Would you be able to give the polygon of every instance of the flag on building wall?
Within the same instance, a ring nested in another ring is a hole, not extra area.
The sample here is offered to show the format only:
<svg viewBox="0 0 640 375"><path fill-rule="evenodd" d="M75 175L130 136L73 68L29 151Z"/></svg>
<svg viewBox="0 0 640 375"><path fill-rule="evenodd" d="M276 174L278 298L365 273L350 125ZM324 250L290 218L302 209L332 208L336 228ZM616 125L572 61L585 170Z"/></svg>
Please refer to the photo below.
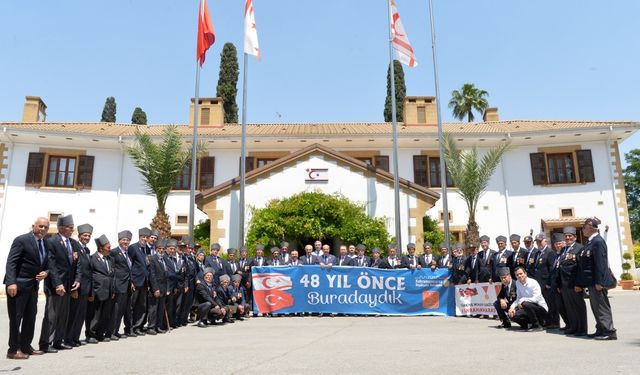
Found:
<svg viewBox="0 0 640 375"><path fill-rule="evenodd" d="M211 21L208 8L205 0L201 0L198 17L197 51L197 59L201 67L204 64L206 53L210 46L214 44L215 40L215 35L213 25Z"/></svg>
<svg viewBox="0 0 640 375"><path fill-rule="evenodd" d="M259 60L261 56L259 46L256 25L254 14L253 4L253 0L246 0L245 3L244 35L244 53L255 56Z"/></svg>
<svg viewBox="0 0 640 375"><path fill-rule="evenodd" d="M411 46L402 23L398 12L394 0L390 0L391 14L391 21L392 43L396 59L402 63L410 67L414 67L418 65L417 61L416 61L414 52Z"/></svg>

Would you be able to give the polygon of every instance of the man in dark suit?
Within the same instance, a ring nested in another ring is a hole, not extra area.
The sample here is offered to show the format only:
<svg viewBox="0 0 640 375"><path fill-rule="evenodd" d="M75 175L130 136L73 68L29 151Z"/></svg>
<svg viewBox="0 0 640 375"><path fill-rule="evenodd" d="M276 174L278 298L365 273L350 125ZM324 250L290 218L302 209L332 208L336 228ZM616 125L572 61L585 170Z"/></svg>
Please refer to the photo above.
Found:
<svg viewBox="0 0 640 375"><path fill-rule="evenodd" d="M348 255L348 250L346 245L342 245L338 248L340 253L337 259L336 265L339 266L351 266L352 264L352 260Z"/></svg>
<svg viewBox="0 0 640 375"><path fill-rule="evenodd" d="M354 266L361 267L369 267L371 263L371 259L367 256L365 254L366 249L365 245L359 243L356 247L357 254L356 258L353 259Z"/></svg>
<svg viewBox="0 0 640 375"><path fill-rule="evenodd" d="M369 267L374 268L380 268L380 265L382 261L380 249L378 247L374 247L371 251L372 255L371 261Z"/></svg>
<svg viewBox="0 0 640 375"><path fill-rule="evenodd" d="M132 331L135 335L144 336L143 328L146 320L148 284L148 270L150 251L148 247L148 240L151 234L151 229L145 227L139 229L139 241L129 246L127 250L131 261L131 290L130 303L127 309L128 318L131 322Z"/></svg>
<svg viewBox="0 0 640 375"><path fill-rule="evenodd" d="M600 220L594 217L586 220L582 228L582 232L587 241L578 258L578 269L576 285L580 288L589 288L589 299L591 307L596 323L596 331L593 337L597 340L617 340L617 333L613 323L611 308L607 295L607 289L615 286L608 263L607 245L604 239L600 236L598 227L601 223Z"/></svg>
<svg viewBox="0 0 640 375"><path fill-rule="evenodd" d="M168 266L167 275L167 288L168 290L165 302L165 307L169 322L169 327L162 327L168 329L177 327L177 305L179 293L181 293L180 286L182 269L178 266L177 253L178 241L174 239L168 239L165 250L165 262Z"/></svg>
<svg viewBox="0 0 640 375"><path fill-rule="evenodd" d="M167 241L161 239L156 242L155 254L151 256L151 261L149 267L149 280L150 294L148 303L147 334L154 335L158 333L165 333L166 331L162 329L163 323L165 320L165 301L167 293L167 285L168 287L167 274L169 266L166 262L164 254L165 246Z"/></svg>
<svg viewBox="0 0 640 375"><path fill-rule="evenodd" d="M249 306L246 302L244 297L245 293L243 286L241 285L241 281L242 277L236 274L231 277L232 281L228 288L228 292L231 297L232 301L236 306L236 314L233 318L240 321L244 320L244 316L248 314ZM298 252L294 249L291 253L291 257L293 258L294 252Z"/></svg>
<svg viewBox="0 0 640 375"><path fill-rule="evenodd" d="M331 268L332 266L337 264L337 259L334 255L330 253L330 249L329 245L325 244L323 245L322 246L322 254L319 258L318 256L318 261L322 269L323 268Z"/></svg>
<svg viewBox="0 0 640 375"><path fill-rule="evenodd" d="M190 316L194 304L196 281L198 271L198 267L193 252L195 244L188 240L186 249L184 251L182 256L183 260L183 264L185 271L183 289L183 299L179 323L184 326L188 324Z"/></svg>
<svg viewBox="0 0 640 375"><path fill-rule="evenodd" d="M133 263L128 249L133 234L129 230L125 230L118 233L118 247L110 252L110 256L114 269L114 282L115 296L111 326L111 340L116 341L120 338L133 337L137 336L132 330L131 314L126 313L130 305L130 299L132 286L131 277L131 268ZM119 333L120 324L124 319L124 334Z"/></svg>
<svg viewBox="0 0 640 375"><path fill-rule="evenodd" d="M391 269L406 268L406 264L402 260L402 259L397 257L397 246L394 244L390 244L388 248L388 256L383 258L380 264L379 268L384 269Z"/></svg>
<svg viewBox="0 0 640 375"><path fill-rule="evenodd" d="M225 274L225 261L219 256L219 252L221 248L220 244L216 243L210 244L210 255L206 258L205 263L205 267L213 268L214 274L214 280L218 279L221 275ZM216 281L214 281L215 285Z"/></svg>
<svg viewBox="0 0 640 375"><path fill-rule="evenodd" d="M466 258L464 254L464 245L461 243L455 243L453 251L452 269L451 280L454 285L462 284L466 282L468 278L466 273L465 266Z"/></svg>
<svg viewBox="0 0 640 375"><path fill-rule="evenodd" d="M59 217L57 223L58 233L47 240L49 276L45 281L45 294L47 298L39 343L40 350L50 353L55 353L59 350L65 350L73 348L63 343L66 336L67 322L69 313L70 293L78 290L80 286L78 279L74 279L76 263L74 263L74 254L73 249L79 246L76 241L70 238L74 230L73 216L68 215Z"/></svg>
<svg viewBox="0 0 640 375"><path fill-rule="evenodd" d="M305 245L304 249L305 251L305 255L300 256L300 263L304 265L314 265L318 263L317 258L313 253L313 246L311 245Z"/></svg>
<svg viewBox="0 0 640 375"><path fill-rule="evenodd" d="M300 266L304 265L300 262L300 260L298 256L298 251L296 250L292 250L290 254L290 261L286 264L289 266ZM232 280L233 282L233 278L232 276Z"/></svg>
<svg viewBox="0 0 640 375"><path fill-rule="evenodd" d="M280 258L281 264L288 264L290 260L290 254L289 243L285 241L282 241L280 245Z"/></svg>
<svg viewBox="0 0 640 375"><path fill-rule="evenodd" d="M480 236L480 248L478 253L478 257L483 261L486 268L489 273L489 280L487 280L491 282L499 280L493 278L493 273L492 275L493 267L493 263L496 252L489 247L490 243L490 238L486 235Z"/></svg>
<svg viewBox="0 0 640 375"><path fill-rule="evenodd" d="M267 265L272 266L283 266L284 264L280 256L280 248L274 246L270 249L271 257L271 258L267 260Z"/></svg>
<svg viewBox="0 0 640 375"><path fill-rule="evenodd" d="M506 244L507 238L501 235L496 238L496 242L498 249L495 254L494 259L492 263L492 275L491 277L493 281L499 280L499 276L497 274L497 268L507 267L511 270L513 269L512 258L513 253L510 250L506 249Z"/></svg>
<svg viewBox="0 0 640 375"><path fill-rule="evenodd" d="M429 242L425 242L423 245L423 254L419 257L419 261L421 268L429 268L433 269L437 268L437 260L432 251L433 244Z"/></svg>
<svg viewBox="0 0 640 375"><path fill-rule="evenodd" d="M502 323L497 328L511 328L511 323L507 313L511 305L516 299L517 294L516 281L511 278L510 271L507 267L501 267L497 272L501 282L501 289L497 296L497 300L494 302L494 306Z"/></svg>
<svg viewBox="0 0 640 375"><path fill-rule="evenodd" d="M441 243L439 246L440 254L439 258L437 260L437 267L440 268L447 268L452 271L453 265L453 258L448 247L445 243Z"/></svg>
<svg viewBox="0 0 640 375"><path fill-rule="evenodd" d="M196 325L201 328L205 328L210 324L214 324L215 320L222 319L226 314L226 309L222 300L217 296L215 284L213 284L214 270L210 268L206 268L204 274L204 282L198 284L196 288L196 300L198 304L200 322Z"/></svg>
<svg viewBox="0 0 640 375"><path fill-rule="evenodd" d="M519 266L524 267L527 271L526 264L526 260L528 256L528 251L520 246L520 241L521 237L517 234L512 234L510 237L511 249L512 253L511 258L511 265L512 277L516 278L515 277L515 268Z"/></svg>
<svg viewBox="0 0 640 375"><path fill-rule="evenodd" d="M530 262L527 263L529 271L538 282L542 290L542 293L549 309L545 328L550 329L559 329L559 316L558 309L555 302L555 296L556 292L552 287L552 282L551 277L557 253L548 246L544 233L541 233L536 236L536 248L531 251L536 253L529 258L534 258L533 266L530 266ZM552 240L564 241L563 236L557 232Z"/></svg>
<svg viewBox="0 0 640 375"><path fill-rule="evenodd" d="M402 257L404 259L402 259L404 263L408 269L417 269L422 268L422 264L421 264L417 255L416 254L416 247L415 243L411 243L407 244L407 249L408 253L407 255Z"/></svg>
<svg viewBox="0 0 640 375"><path fill-rule="evenodd" d="M81 345L80 340L80 334L83 326L86 322L88 297L91 295L92 283L92 273L90 261L90 251L87 245L91 238L93 227L89 224L82 224L77 227L78 231L78 242L73 243L79 245L74 249L75 275L72 277L80 282L80 289L71 293L69 316L67 326L67 332L65 340L65 344L76 347Z"/></svg>
<svg viewBox="0 0 640 375"><path fill-rule="evenodd" d="M240 271L239 265L237 261L238 250L234 248L229 248L227 251L227 260L225 263L225 274L226 274L230 277L231 277L236 274Z"/></svg>
<svg viewBox="0 0 640 375"><path fill-rule="evenodd" d="M465 272L467 276L467 282L480 283L489 281L490 274L483 259L479 254L478 247L472 247L472 252L465 262Z"/></svg>
<svg viewBox="0 0 640 375"><path fill-rule="evenodd" d="M44 353L40 350L35 350L30 346L34 335L37 310L37 303L39 283L48 276L47 267L48 260L46 245L43 239L49 228L49 220L41 217L36 219L30 232L16 237L11 246L6 264L6 273L3 281L6 286L8 316L9 320L9 347L7 353L7 359L27 359L31 355L39 355Z"/></svg>
<svg viewBox="0 0 640 375"><path fill-rule="evenodd" d="M568 226L563 229L565 240L565 247L556 261L557 273L556 279L561 294L567 317L565 329L565 335L587 336L588 331L586 305L583 296L583 292L581 288L577 288L576 284L578 268L578 258L583 248L581 244L576 242L576 231L575 227Z"/></svg>
<svg viewBox="0 0 640 375"><path fill-rule="evenodd" d="M109 342L112 335L112 320L113 304L115 295L114 282L115 269L110 254L111 245L106 236L102 235L95 240L97 248L97 252L92 255L90 260L92 273L92 294L94 298L93 304L94 312L87 335L87 343L94 344L104 341Z"/></svg>

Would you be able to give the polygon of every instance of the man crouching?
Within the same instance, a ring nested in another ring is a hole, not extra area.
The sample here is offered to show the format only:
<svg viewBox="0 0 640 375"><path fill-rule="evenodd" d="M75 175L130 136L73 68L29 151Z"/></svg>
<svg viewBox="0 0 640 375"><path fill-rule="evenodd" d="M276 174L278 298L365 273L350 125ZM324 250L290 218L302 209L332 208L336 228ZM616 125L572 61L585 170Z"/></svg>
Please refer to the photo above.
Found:
<svg viewBox="0 0 640 375"><path fill-rule="evenodd" d="M539 283L534 278L528 278L523 266L518 266L515 270L515 275L518 280L516 283L517 291L517 299L512 303L508 314L511 320L519 324L521 328L530 331L541 331L545 321L548 309L547 305L543 297Z"/></svg>
<svg viewBox="0 0 640 375"><path fill-rule="evenodd" d="M202 328L206 328L208 324L215 324L215 320L222 319L226 314L225 303L220 301L213 284L214 270L211 268L205 268L204 273L204 282L198 284L196 290L196 295L198 303L198 307L200 322L196 325Z"/></svg>

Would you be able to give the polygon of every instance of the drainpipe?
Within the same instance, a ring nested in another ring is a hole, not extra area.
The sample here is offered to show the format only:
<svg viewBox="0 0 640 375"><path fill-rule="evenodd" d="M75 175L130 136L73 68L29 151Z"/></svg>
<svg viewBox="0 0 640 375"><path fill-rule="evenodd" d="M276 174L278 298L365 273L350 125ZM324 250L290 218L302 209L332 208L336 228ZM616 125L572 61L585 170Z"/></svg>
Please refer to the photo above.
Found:
<svg viewBox="0 0 640 375"><path fill-rule="evenodd" d="M121 195L123 180L124 169L125 155L125 149L122 136L121 135L117 137L121 152L121 164L119 181L117 191L117 206L115 226L115 233L118 233L118 229L120 228L120 213L121 199Z"/></svg>
<svg viewBox="0 0 640 375"><path fill-rule="evenodd" d="M508 191L506 176L505 172L504 157L503 159L500 164L501 164L502 176L504 191L505 203L507 223L507 232L508 230L507 236L511 234L510 212L509 203L509 189ZM510 132L506 134L507 139L511 140L511 137Z"/></svg>
<svg viewBox="0 0 640 375"><path fill-rule="evenodd" d="M6 210L6 205L8 192L8 188L11 172L12 161L15 147L14 143L11 139L7 134L7 127L5 126L2 131L4 137L11 146L7 160L7 173L5 177L4 187L3 188L4 194L2 200L2 212L0 218L0 238L2 238L2 230L5 226L4 223L4 218Z"/></svg>
<svg viewBox="0 0 640 375"><path fill-rule="evenodd" d="M615 168L610 168L611 172L609 174L611 184L613 205L615 213L616 228L616 232L618 237L618 242L620 250L621 262L623 259L622 257L624 252L623 247L622 236L619 216L618 209L618 204L616 198L616 189L614 176L614 172L617 167L617 162ZM605 143L606 147L606 151L608 163L609 166L613 167L614 159L613 161L611 155L612 147L613 126L609 126L609 137Z"/></svg>

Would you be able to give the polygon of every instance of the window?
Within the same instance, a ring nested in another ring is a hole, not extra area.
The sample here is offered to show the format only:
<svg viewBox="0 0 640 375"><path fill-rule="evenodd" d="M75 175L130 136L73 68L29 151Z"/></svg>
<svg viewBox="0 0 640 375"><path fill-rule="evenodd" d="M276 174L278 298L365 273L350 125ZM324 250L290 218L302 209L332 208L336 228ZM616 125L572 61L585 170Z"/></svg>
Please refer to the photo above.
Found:
<svg viewBox="0 0 640 375"><path fill-rule="evenodd" d="M63 216L63 213L61 212L49 212L49 219L50 223L57 223L58 218L61 216Z"/></svg>
<svg viewBox="0 0 640 375"><path fill-rule="evenodd" d="M417 122L420 123L426 123L426 110L425 106L418 106L417 109Z"/></svg>
<svg viewBox="0 0 640 375"><path fill-rule="evenodd" d="M574 216L573 209L571 208L564 208L562 209L561 210L561 217L572 217Z"/></svg>
<svg viewBox="0 0 640 375"><path fill-rule="evenodd" d="M209 125L210 123L210 108L202 108L201 111L201 125Z"/></svg>
<svg viewBox="0 0 640 375"><path fill-rule="evenodd" d="M389 172L389 156L385 155L375 155L371 157L354 157L357 159L364 162L365 163L378 169L380 169Z"/></svg>
<svg viewBox="0 0 640 375"><path fill-rule="evenodd" d="M595 178L591 154L591 150L574 150L576 151L552 153L539 152L530 154L530 159L532 174L533 185L545 185L579 183L595 182Z"/></svg>
<svg viewBox="0 0 640 375"><path fill-rule="evenodd" d="M267 165L271 163L277 159L275 158L257 158L257 168L259 168Z"/></svg>
<svg viewBox="0 0 640 375"><path fill-rule="evenodd" d="M44 185L48 187L56 187L73 188L81 190L92 188L92 182L94 163L94 156L82 155L49 155L43 152L33 152L29 154L25 181L25 185L38 188Z"/></svg>
<svg viewBox="0 0 640 375"><path fill-rule="evenodd" d="M176 224L179 225L188 225L188 215L177 215L176 220Z"/></svg>
<svg viewBox="0 0 640 375"><path fill-rule="evenodd" d="M215 157L209 156L207 157L203 157L197 160L197 169L196 190L203 190L208 189L214 186ZM176 179L176 182L172 190L190 190L191 186L191 162L187 162L180 174Z"/></svg>
<svg viewBox="0 0 640 375"><path fill-rule="evenodd" d="M419 185L427 187L441 187L440 176L440 157L432 157L424 155L414 155L414 182ZM447 187L453 187L454 185L451 176L447 170Z"/></svg>

